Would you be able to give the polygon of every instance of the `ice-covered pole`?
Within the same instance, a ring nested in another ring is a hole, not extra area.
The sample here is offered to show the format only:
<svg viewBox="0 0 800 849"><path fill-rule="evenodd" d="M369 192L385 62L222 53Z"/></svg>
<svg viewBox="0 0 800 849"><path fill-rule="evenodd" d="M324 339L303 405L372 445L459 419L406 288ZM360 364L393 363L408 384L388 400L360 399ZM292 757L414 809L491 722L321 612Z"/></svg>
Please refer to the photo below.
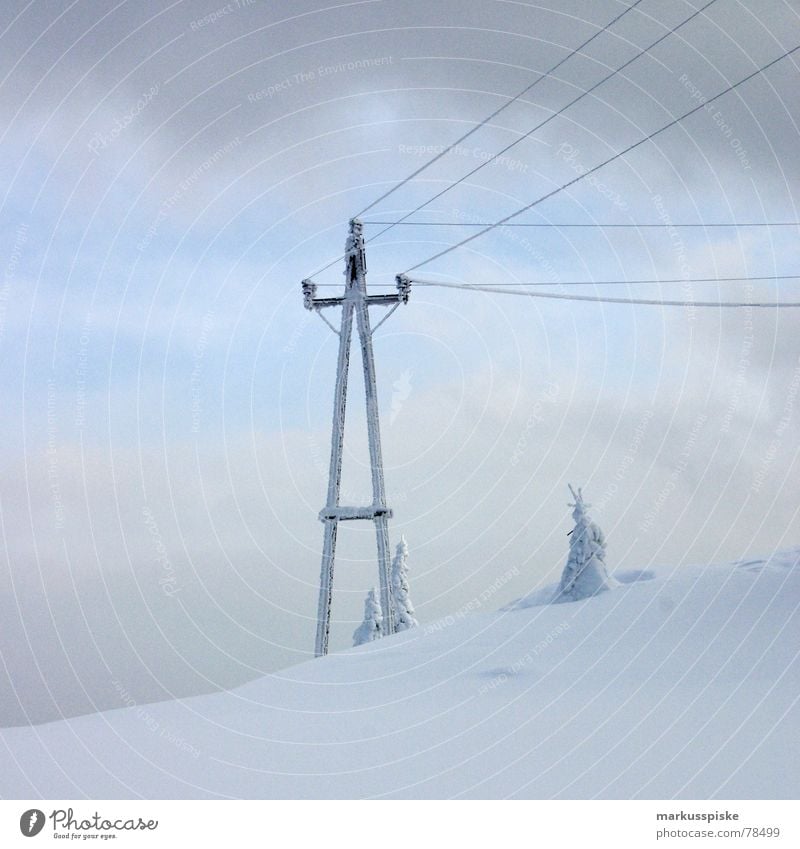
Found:
<svg viewBox="0 0 800 849"><path fill-rule="evenodd" d="M398 282L396 294L368 295L366 289L366 260L362 221L352 218L345 248L345 289L342 296L330 298L319 298L316 294L316 285L308 279L302 282L305 309L319 311L328 307L340 306L342 311L335 384L327 503L318 516L325 526L322 558L315 653L318 657L328 653L338 521L364 519L373 521L375 527L381 608L383 616L382 634L392 634L396 630L390 578L390 560L388 521L393 513L386 503L376 380L376 375L369 310L369 306L380 305L395 308L401 303L408 303L410 282ZM351 342L354 319L361 346L372 487L372 502L370 506L352 507L340 505L345 416Z"/></svg>

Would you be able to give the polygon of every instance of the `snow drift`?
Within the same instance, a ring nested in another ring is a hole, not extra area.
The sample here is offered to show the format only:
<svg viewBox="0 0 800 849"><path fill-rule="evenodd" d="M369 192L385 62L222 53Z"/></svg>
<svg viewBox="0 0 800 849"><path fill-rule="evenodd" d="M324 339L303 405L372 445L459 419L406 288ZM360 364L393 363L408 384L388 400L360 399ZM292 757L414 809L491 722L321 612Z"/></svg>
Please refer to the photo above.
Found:
<svg viewBox="0 0 800 849"><path fill-rule="evenodd" d="M7 798L387 797L646 798L796 798L800 793L800 615L800 549L734 565L634 572L621 576L618 590L573 603L543 604L541 591L496 614L479 614L410 631L272 675L229 692L120 709L39 726L3 730L0 751L0 795Z"/></svg>

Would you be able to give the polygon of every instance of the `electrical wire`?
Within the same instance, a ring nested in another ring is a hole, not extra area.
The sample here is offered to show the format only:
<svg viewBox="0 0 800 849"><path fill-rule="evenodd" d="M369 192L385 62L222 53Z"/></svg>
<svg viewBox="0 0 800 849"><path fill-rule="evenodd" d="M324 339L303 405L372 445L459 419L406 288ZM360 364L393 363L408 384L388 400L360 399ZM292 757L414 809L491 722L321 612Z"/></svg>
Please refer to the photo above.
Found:
<svg viewBox="0 0 800 849"><path fill-rule="evenodd" d="M563 58L526 87L495 110L463 135L391 188L359 212L355 217L360 217L424 171L471 136L507 108L551 75L567 61L588 46L594 39L607 32L609 28L644 0L636 0L584 42L572 50ZM312 279L344 258L342 254L312 274L306 279ZM383 234L379 233L373 239Z"/></svg>
<svg viewBox="0 0 800 849"><path fill-rule="evenodd" d="M582 173L566 183L542 196L493 224L405 270L406 274L446 255L509 221L589 176L608 164L615 161L646 142L702 109L706 109L708 105L771 67L799 50L799 45L782 54L725 89L636 142L620 151L608 159Z"/></svg>
<svg viewBox="0 0 800 849"><path fill-rule="evenodd" d="M651 279L562 281L554 282L545 281L527 282L510 282L502 284L480 284L483 288L492 289L499 287L523 287L606 285L661 284L739 282L767 282L783 280L800 280L800 275L769 275L761 276L755 276L693 278ZM324 283L317 283L318 287L338 287L342 284ZM371 288L380 287L390 287L394 288L396 284L371 284ZM433 283L427 283L423 285L433 285Z"/></svg>
<svg viewBox="0 0 800 849"><path fill-rule="evenodd" d="M600 303L657 306L669 306L715 308L800 308L800 302L729 302L661 300L582 295L574 295L546 292L529 292L506 288L476 284L467 284L451 283L410 278L410 282L415 285L477 291L493 294L503 294L546 299Z"/></svg>
<svg viewBox="0 0 800 849"><path fill-rule="evenodd" d="M409 212L396 222L386 227L369 240L373 241L427 206L475 174L479 171L561 115L574 105L589 95L601 86L676 32L702 13L717 0L710 0L695 11L691 15L655 40L617 68L531 129L482 162L460 178L449 185Z"/></svg>
<svg viewBox="0 0 800 849"><path fill-rule="evenodd" d="M503 225L508 227L557 228L661 228L745 228L768 227L795 227L800 226L800 222L727 222L704 223L697 222L685 223L664 222L660 223L572 223L550 222L514 222ZM367 225L383 226L390 223L396 226L407 226L490 227L495 226L490 222L455 222L409 221L399 220L395 222L379 221L363 222Z"/></svg>
<svg viewBox="0 0 800 849"><path fill-rule="evenodd" d="M716 277L698 278L646 279L583 281L566 281L557 283L540 281L528 283L521 283L513 282L502 284L479 284L486 287L531 286L537 287L558 285L565 286L588 285L615 285L648 284L700 283L761 281L765 282L783 280L800 279L800 275L768 275L766 276Z"/></svg>
<svg viewBox="0 0 800 849"><path fill-rule="evenodd" d="M481 121L462 136L379 197L359 212L356 217L360 217L417 176L479 130L494 118L548 77L575 55L581 51L643 1L637 0L595 33L517 94Z"/></svg>

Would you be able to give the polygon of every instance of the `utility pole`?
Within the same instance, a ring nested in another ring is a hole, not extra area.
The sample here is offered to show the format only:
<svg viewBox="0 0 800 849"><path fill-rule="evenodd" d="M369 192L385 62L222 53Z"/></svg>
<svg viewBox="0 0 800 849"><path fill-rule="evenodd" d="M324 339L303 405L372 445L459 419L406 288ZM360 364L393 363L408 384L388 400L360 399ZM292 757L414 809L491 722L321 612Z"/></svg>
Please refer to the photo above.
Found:
<svg viewBox="0 0 800 849"><path fill-rule="evenodd" d="M368 295L366 291L366 264L362 222L358 219L351 219L345 251L345 290L343 296L330 298L316 298L316 286L310 279L302 282L305 308L319 312L326 308L342 306L341 327L338 332L326 321L340 337L335 388L329 478L326 506L318 514L325 527L322 558L315 655L322 656L328 652L337 531L339 521L370 520L375 524L381 607L383 611L383 635L395 634L394 613L391 596L388 521L393 515L386 503L380 433L375 368L369 312L369 307L375 305L390 306L390 311L378 324L383 323L400 304L409 302L410 282L407 278L397 278L397 293ZM340 506L340 495L345 417L353 316L355 316L362 352L373 498L371 506Z"/></svg>

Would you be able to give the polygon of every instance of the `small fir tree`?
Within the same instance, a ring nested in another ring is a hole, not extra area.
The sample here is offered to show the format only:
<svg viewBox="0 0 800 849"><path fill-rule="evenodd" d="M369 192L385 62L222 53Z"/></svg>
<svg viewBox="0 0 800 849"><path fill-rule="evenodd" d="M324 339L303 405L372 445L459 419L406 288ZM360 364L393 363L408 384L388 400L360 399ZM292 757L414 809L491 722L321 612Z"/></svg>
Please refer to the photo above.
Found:
<svg viewBox="0 0 800 849"><path fill-rule="evenodd" d="M372 588L367 595L365 602L364 618L361 624L355 631L353 635L353 643L354 647L379 639L382 635L382 630L383 616L381 606L378 598L376 589Z"/></svg>
<svg viewBox="0 0 800 849"><path fill-rule="evenodd" d="M574 500L572 504L575 527L570 533L569 556L561 578L557 599L561 601L573 601L590 597L618 586L618 582L609 575L605 564L606 544L603 532L588 516L587 509L590 505L584 502L581 488L576 491L569 485Z"/></svg>
<svg viewBox="0 0 800 849"><path fill-rule="evenodd" d="M404 536L401 536L392 565L391 574L392 594L395 618L395 628L397 632L403 631L418 626L415 616L415 612L409 594L408 565L408 547Z"/></svg>

